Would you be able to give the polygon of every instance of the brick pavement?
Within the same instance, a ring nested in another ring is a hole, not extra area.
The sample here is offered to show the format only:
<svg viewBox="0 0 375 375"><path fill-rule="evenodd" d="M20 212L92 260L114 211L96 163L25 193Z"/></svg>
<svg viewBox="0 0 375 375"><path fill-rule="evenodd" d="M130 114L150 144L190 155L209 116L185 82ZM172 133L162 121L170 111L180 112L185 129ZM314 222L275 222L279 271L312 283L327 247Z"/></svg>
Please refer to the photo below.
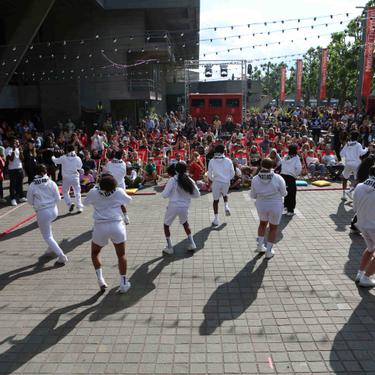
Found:
<svg viewBox="0 0 375 375"><path fill-rule="evenodd" d="M348 236L348 225L352 213L350 205L340 202L340 191L300 192L298 196L298 214L293 218L282 218L282 233L276 246L276 257L268 262L253 253L257 219L253 204L243 191L230 194L232 213L217 230L210 227L212 198L208 194L193 202L190 218L199 250L192 256L184 250L185 242L182 228L175 223L172 228L173 240L177 243L175 257L161 257L164 244L161 221L166 203L159 195L136 197L129 211L131 223L128 227L128 247L129 273L133 287L127 295L115 295L118 279L114 250L109 245L104 251L104 274L111 287L104 295L97 294L96 278L90 262L91 208L80 215L67 216L65 207L60 207L60 217L54 224L55 237L69 256L69 265L54 269L52 260L40 263L37 257L47 249L33 220L0 240L0 374L273 374L375 374L375 298L373 292L357 289L353 281L364 244L360 236ZM26 205L0 219L0 231L29 216L33 211ZM0 216L7 212L7 208L0 210Z"/></svg>

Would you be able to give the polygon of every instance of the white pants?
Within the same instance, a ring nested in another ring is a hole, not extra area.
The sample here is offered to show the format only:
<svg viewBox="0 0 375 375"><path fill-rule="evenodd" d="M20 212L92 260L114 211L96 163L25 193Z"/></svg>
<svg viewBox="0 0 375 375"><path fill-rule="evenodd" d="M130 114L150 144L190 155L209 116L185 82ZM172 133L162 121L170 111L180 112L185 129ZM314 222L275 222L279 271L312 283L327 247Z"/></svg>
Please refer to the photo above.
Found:
<svg viewBox="0 0 375 375"><path fill-rule="evenodd" d="M215 200L219 200L222 195L224 197L228 195L229 187L230 187L230 183L216 182L214 181L212 184L212 191L213 199Z"/></svg>
<svg viewBox="0 0 375 375"><path fill-rule="evenodd" d="M258 214L260 221L268 222L273 225L279 225L280 223L283 211L283 202L275 202L269 201L271 202L263 201L256 201L256 206Z"/></svg>
<svg viewBox="0 0 375 375"><path fill-rule="evenodd" d="M164 219L164 224L168 226L169 226L173 223L174 219L178 216L180 221L180 224L185 224L188 220L188 208L186 207L180 207L172 205L169 205L166 210L166 211Z"/></svg>
<svg viewBox="0 0 375 375"><path fill-rule="evenodd" d="M37 212L37 220L39 228L43 238L46 242L51 250L55 253L57 257L64 255L64 253L55 240L52 233L51 223L56 219L58 215L58 211L56 206L42 209Z"/></svg>
<svg viewBox="0 0 375 375"><path fill-rule="evenodd" d="M126 242L127 237L126 234L126 230L124 222L122 221L115 221L99 223L95 223L93 229L92 242L102 247L106 246L109 239L115 244Z"/></svg>
<svg viewBox="0 0 375 375"><path fill-rule="evenodd" d="M345 164L344 171L343 169L342 176L345 177L343 178L347 180L349 179L351 175L353 175L355 180L357 179L357 173L360 163L360 162L358 163L351 163Z"/></svg>
<svg viewBox="0 0 375 375"><path fill-rule="evenodd" d="M72 204L69 192L71 187L73 188L74 194L75 195L77 208L82 208L83 206L81 199L81 189L80 185L79 176L64 176L63 179L62 186L62 190L64 198L64 200L67 206L70 206Z"/></svg>

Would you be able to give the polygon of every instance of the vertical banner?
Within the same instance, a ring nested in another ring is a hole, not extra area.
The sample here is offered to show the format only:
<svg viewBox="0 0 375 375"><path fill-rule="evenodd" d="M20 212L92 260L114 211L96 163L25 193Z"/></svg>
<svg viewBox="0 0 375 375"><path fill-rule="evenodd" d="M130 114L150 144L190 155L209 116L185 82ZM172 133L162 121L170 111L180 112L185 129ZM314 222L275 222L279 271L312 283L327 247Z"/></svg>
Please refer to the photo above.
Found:
<svg viewBox="0 0 375 375"><path fill-rule="evenodd" d="M296 104L300 102L302 98L302 77L303 63L302 59L297 59L296 66L296 91L295 102Z"/></svg>
<svg viewBox="0 0 375 375"><path fill-rule="evenodd" d="M285 101L285 92L286 74L286 68L287 67L283 66L281 68L281 80L280 95L280 99L281 103L284 103Z"/></svg>
<svg viewBox="0 0 375 375"><path fill-rule="evenodd" d="M323 48L321 51L321 56L320 77L320 82L319 95L319 99L322 101L326 99L326 91L327 71L327 65L328 55L327 48Z"/></svg>
<svg viewBox="0 0 375 375"><path fill-rule="evenodd" d="M366 101L370 94L371 89L371 85L373 74L372 68L373 64L374 43L375 39L375 7L368 7L367 10L365 38L363 58L363 62L362 71L363 71L362 80L361 95Z"/></svg>

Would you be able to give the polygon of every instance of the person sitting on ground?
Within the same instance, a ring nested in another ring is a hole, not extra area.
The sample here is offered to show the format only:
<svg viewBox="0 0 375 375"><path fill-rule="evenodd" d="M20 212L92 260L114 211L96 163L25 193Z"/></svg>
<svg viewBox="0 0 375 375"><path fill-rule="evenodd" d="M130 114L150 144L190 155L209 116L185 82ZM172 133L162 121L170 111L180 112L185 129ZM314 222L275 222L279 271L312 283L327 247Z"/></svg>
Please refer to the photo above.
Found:
<svg viewBox="0 0 375 375"><path fill-rule="evenodd" d="M84 172L83 174L80 174L80 179L81 191L83 192L87 192L94 187L95 183L95 179L92 173L91 174L91 169L86 166L86 167L83 168Z"/></svg>
<svg viewBox="0 0 375 375"><path fill-rule="evenodd" d="M237 190L241 188L242 182L242 173L240 168L239 167L237 159L235 159L231 162L233 162L233 166L235 173L235 174L230 184L230 189L235 189Z"/></svg>
<svg viewBox="0 0 375 375"><path fill-rule="evenodd" d="M200 158L200 156L198 152L194 152L192 160L189 166L189 174L194 181L196 181L201 180L203 176L204 170L205 169L203 163Z"/></svg>
<svg viewBox="0 0 375 375"><path fill-rule="evenodd" d="M242 167L248 165L248 161L247 160L243 155L244 155L244 151L242 150L238 150L238 155L237 162L238 160L238 165Z"/></svg>
<svg viewBox="0 0 375 375"><path fill-rule="evenodd" d="M156 166L152 157L150 157L144 169L144 180L142 184L144 185L146 182L153 181L155 185L157 185L158 177L156 169Z"/></svg>
<svg viewBox="0 0 375 375"><path fill-rule="evenodd" d="M127 187L130 188L141 188L143 187L141 183L142 182L142 178L138 176L137 171L133 168L131 163L127 161L126 165L127 169L126 170L125 182Z"/></svg>

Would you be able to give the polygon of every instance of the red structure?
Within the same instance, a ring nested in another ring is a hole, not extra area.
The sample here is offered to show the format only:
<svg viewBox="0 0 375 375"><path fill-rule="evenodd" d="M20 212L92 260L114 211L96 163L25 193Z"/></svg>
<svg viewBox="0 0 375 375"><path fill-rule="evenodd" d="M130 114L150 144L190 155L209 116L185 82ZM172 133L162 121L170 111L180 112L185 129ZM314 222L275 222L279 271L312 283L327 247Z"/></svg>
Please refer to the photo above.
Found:
<svg viewBox="0 0 375 375"><path fill-rule="evenodd" d="M189 111L192 117L198 118L199 117L205 117L208 122L212 123L215 116L218 116L222 122L225 122L226 116L231 115L235 123L242 123L242 93L207 93L203 94L197 93L189 94Z"/></svg>

